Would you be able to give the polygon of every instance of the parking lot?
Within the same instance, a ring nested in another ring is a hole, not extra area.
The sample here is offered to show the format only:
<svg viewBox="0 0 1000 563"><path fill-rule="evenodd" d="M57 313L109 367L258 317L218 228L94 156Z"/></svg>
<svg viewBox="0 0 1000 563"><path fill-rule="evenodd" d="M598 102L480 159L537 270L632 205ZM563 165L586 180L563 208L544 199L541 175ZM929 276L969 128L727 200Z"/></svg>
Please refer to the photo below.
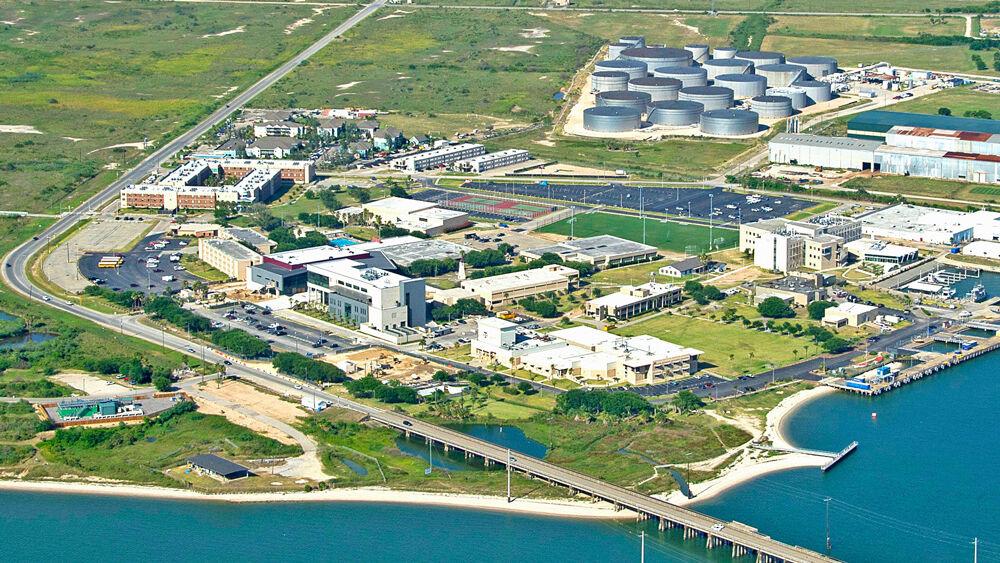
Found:
<svg viewBox="0 0 1000 563"><path fill-rule="evenodd" d="M644 397L651 397L667 395L676 393L682 390L710 390L715 386L728 380L709 374L703 374L687 379L673 382L663 383L637 387L630 387L628 390Z"/></svg>
<svg viewBox="0 0 1000 563"><path fill-rule="evenodd" d="M271 342L277 341L286 347L303 354L327 353L332 350L339 351L358 347L354 342L283 318L277 318L265 309L258 306L243 307L244 304L233 303L222 308L205 309L200 313L223 325L219 328L239 328ZM268 328L278 324L280 329Z"/></svg>
<svg viewBox="0 0 1000 563"><path fill-rule="evenodd" d="M180 263L170 261L169 256L184 250L188 242L182 239L168 239L159 234L154 234L143 239L129 252L113 254L105 253L84 253L78 264L81 275L90 280L101 279L103 286L118 290L142 291L148 293L163 293L168 290L175 291L181 289L185 281L194 282L201 279L184 270L174 270ZM101 258L110 255L122 256L123 261L118 268L98 268ZM159 258L159 264L154 267L147 267L147 261L151 258ZM158 248L150 245L158 242L162 245ZM164 281L164 277L173 277L172 281Z"/></svg>
<svg viewBox="0 0 1000 563"><path fill-rule="evenodd" d="M708 220L710 216L721 224L751 222L764 219L781 217L812 206L815 202L782 195L778 196L736 193L720 188L699 188L639 186L629 186L613 183L602 185L468 181L463 186L472 189L495 192L509 196L524 195L592 206L604 206L646 211L684 217ZM715 214L711 215L714 204Z"/></svg>

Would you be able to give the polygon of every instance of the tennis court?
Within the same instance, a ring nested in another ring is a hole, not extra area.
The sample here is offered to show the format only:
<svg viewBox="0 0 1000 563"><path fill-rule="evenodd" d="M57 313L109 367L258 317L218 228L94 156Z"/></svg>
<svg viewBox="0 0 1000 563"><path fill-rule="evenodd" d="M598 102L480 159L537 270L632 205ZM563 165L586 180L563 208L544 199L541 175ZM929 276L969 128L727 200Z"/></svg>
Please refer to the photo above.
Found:
<svg viewBox="0 0 1000 563"><path fill-rule="evenodd" d="M432 201L444 208L464 211L477 216L489 218L518 221L527 221L555 210L555 206L476 194L457 193L434 189L429 189L411 195L411 197L424 201Z"/></svg>

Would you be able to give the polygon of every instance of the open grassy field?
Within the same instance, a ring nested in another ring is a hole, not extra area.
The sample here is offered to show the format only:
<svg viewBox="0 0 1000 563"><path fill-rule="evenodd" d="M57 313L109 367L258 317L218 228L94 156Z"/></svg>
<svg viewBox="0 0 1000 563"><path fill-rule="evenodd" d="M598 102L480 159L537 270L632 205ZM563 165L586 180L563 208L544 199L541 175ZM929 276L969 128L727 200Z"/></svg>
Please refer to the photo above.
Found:
<svg viewBox="0 0 1000 563"><path fill-rule="evenodd" d="M893 111L934 114L938 113L939 108L945 107L951 110L953 116L962 116L966 111L985 110L989 111L994 115L994 119L1000 118L1000 95L979 92L967 86L942 90L933 94L902 102L891 107Z"/></svg>
<svg viewBox="0 0 1000 563"><path fill-rule="evenodd" d="M936 19L931 23L930 18L878 16L784 16L774 16L775 22L768 29L769 34L781 35L794 34L816 34L845 33L877 37L915 36L920 34L943 35L965 35L965 17L947 17L943 22Z"/></svg>
<svg viewBox="0 0 1000 563"><path fill-rule="evenodd" d="M253 102L257 106L299 107L362 106L398 111L407 117L429 119L444 111L446 124L465 114L489 115L506 123L527 123L545 116L558 105L553 96L600 46L598 38L551 23L525 12L502 13L482 10L387 10L383 16L370 18L348 33L346 40L334 43ZM424 128L434 125L425 121Z"/></svg>
<svg viewBox="0 0 1000 563"><path fill-rule="evenodd" d="M589 139L550 134L538 130L490 140L485 143L490 151L512 148L524 148L530 150L536 158L576 164L610 170L624 169L629 173L648 178L686 180L701 180L712 176L722 168L725 163L733 159L753 146L752 142L694 139L674 139L656 142L634 142L627 145L627 149L610 150L608 142L600 139Z"/></svg>
<svg viewBox="0 0 1000 563"><path fill-rule="evenodd" d="M645 334L654 336L674 343L699 349L705 352L701 357L704 367L724 375L734 376L749 372L761 372L771 363L779 367L791 363L804 355L805 340L775 333L769 333L745 329L742 325L717 323L703 319L664 314L618 328L613 332L626 336Z"/></svg>
<svg viewBox="0 0 1000 563"><path fill-rule="evenodd" d="M710 235L714 239L713 248L727 248L735 245L738 239L738 232L734 230L717 228L711 230L706 226L693 225L647 218L645 222L645 243L662 249L680 253L698 254L709 251ZM572 227L573 235L580 238L604 234L611 234L638 242L643 242L643 220L639 218L605 213L586 213L545 226L538 231L542 232L569 235Z"/></svg>
<svg viewBox="0 0 1000 563"><path fill-rule="evenodd" d="M738 16L716 16L681 14L657 14L618 12L597 14L577 11L561 12L550 12L546 20L599 37L607 42L616 41L620 36L640 34L645 36L648 43L659 43L675 46L681 46L695 42L701 42L716 46L725 44L731 29L739 23L742 17Z"/></svg>
<svg viewBox="0 0 1000 563"><path fill-rule="evenodd" d="M777 35L769 33L763 43L763 49L783 52L789 55L824 55L837 58L842 68L854 66L860 63L869 64L881 61L886 61L898 66L928 69L940 71L965 72L988 75L1000 75L997 71L991 70L978 71L970 56L972 52L964 46L939 46L847 39L825 39L821 38Z"/></svg>
<svg viewBox="0 0 1000 563"><path fill-rule="evenodd" d="M819 215L827 212L837 207L839 204L832 202L821 202L811 207L791 213L785 217L792 220L801 220L806 219L815 215Z"/></svg>
<svg viewBox="0 0 1000 563"><path fill-rule="evenodd" d="M0 117L0 180L0 209L63 211L114 179L117 174L104 169L134 162L143 152L144 138L155 146L195 123L236 90L243 89L343 20L354 8L328 8L318 15L311 7L286 5L196 4L81 1L72 3L44 1L0 3L0 20L13 23L0 25ZM20 126L39 133L10 133L9 126ZM293 22L312 19L287 33Z"/></svg>
<svg viewBox="0 0 1000 563"><path fill-rule="evenodd" d="M934 10L960 5L982 5L988 3L984 0L932 0L916 3L905 0L880 0L876 2L863 2L859 0L715 0L714 5L717 10L728 11L751 10L766 10L799 12L886 13L920 13L926 8ZM626 9L685 10L708 11L709 5L703 0L574 0L573 6L579 8L610 9ZM542 0L415 0L415 4L500 6L515 7L541 7L547 3Z"/></svg>
<svg viewBox="0 0 1000 563"><path fill-rule="evenodd" d="M942 180L926 178L887 175L868 178L855 178L843 184L844 187L857 189L941 198L988 203L1000 202L1000 191L992 186L967 182Z"/></svg>

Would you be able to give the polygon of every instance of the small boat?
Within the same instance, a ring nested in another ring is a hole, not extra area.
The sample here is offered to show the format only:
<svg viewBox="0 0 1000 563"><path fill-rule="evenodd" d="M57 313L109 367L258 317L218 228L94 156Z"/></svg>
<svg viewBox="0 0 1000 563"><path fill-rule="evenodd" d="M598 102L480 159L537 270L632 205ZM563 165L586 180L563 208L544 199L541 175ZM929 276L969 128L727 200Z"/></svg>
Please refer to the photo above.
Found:
<svg viewBox="0 0 1000 563"><path fill-rule="evenodd" d="M976 303L984 301L988 296L985 288L982 283L978 283L967 293L966 298L971 301Z"/></svg>

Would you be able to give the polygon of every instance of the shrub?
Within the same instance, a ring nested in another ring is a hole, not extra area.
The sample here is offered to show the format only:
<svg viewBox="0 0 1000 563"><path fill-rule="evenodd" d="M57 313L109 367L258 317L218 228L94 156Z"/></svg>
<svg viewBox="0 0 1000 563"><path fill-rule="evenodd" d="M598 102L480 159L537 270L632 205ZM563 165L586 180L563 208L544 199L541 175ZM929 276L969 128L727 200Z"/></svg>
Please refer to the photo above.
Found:
<svg viewBox="0 0 1000 563"><path fill-rule="evenodd" d="M758 311L762 316L772 318L790 318L795 316L795 313L790 306L781 299L773 296L765 299L758 305Z"/></svg>

